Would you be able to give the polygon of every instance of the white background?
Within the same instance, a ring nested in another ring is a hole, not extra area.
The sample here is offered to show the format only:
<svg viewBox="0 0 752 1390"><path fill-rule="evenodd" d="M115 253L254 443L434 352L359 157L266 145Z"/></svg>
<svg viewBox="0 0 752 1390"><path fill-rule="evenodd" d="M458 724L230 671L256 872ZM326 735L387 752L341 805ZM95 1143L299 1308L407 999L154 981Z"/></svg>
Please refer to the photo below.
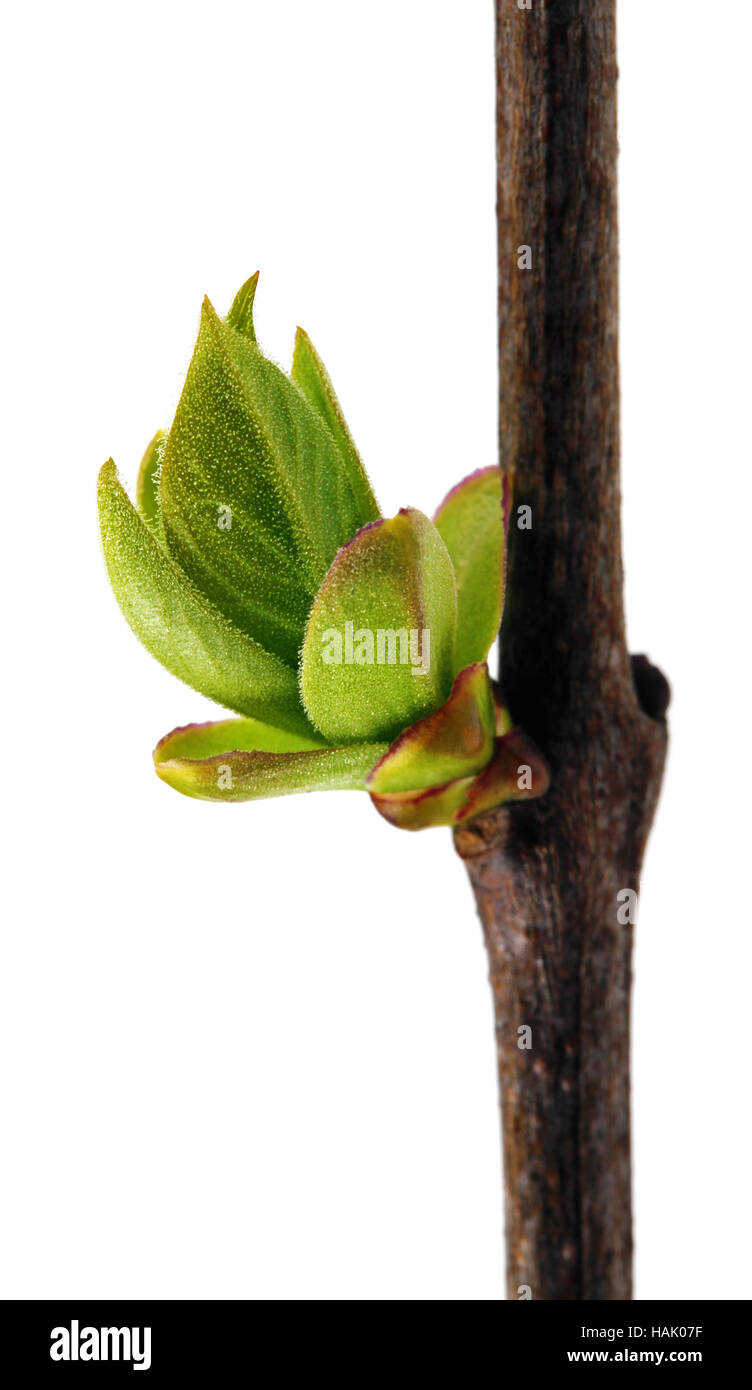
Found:
<svg viewBox="0 0 752 1390"><path fill-rule="evenodd" d="M500 1158L491 1004L479 923L447 830L401 835L377 818L365 796L343 793L224 808L182 799L154 777L149 750L174 725L210 716L214 707L166 674L137 644L117 610L100 559L94 499L97 468L111 453L131 484L146 440L172 418L206 291L223 313L240 283L260 266L257 320L264 349L288 365L296 322L307 326L326 361L386 513L410 503L430 512L454 480L496 458L492 5L488 0L255 0L129 3L26 4L6 16L1 88L4 111L3 501L5 906L0 981L0 1294L6 1297L245 1297L259 1299L497 1300L503 1296ZM638 1298L750 1297L744 1209L749 1187L750 851L748 827L750 486L749 431L748 7L744 0L620 0L620 57L625 551L630 645L660 663L674 684L670 769L644 873L636 962L634 1073Z"/></svg>

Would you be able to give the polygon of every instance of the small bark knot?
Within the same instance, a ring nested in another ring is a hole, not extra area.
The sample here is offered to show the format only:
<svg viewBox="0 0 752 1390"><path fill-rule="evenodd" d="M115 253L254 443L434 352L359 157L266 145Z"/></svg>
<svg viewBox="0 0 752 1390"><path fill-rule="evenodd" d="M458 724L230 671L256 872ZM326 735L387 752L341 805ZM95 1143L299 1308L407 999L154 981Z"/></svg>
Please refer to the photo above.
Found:
<svg viewBox="0 0 752 1390"><path fill-rule="evenodd" d="M632 678L640 707L644 713L654 720L664 721L670 703L671 693L669 682L660 670L650 662L646 654L631 655Z"/></svg>

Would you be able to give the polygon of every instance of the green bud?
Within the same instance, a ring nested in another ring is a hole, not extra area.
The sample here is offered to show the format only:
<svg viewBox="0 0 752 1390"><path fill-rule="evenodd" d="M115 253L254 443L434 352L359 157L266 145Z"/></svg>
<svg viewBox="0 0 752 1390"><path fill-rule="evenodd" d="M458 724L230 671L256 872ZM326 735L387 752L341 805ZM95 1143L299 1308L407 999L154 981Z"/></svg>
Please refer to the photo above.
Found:
<svg viewBox="0 0 752 1390"><path fill-rule="evenodd" d="M497 468L479 470L452 489L432 520L412 507L383 519L325 368L304 330L298 329L289 378L259 351L252 318L258 275L241 288L224 322L206 300L186 382L170 432L156 434L140 465L134 507L119 483L112 460L101 470L98 493L102 541L111 584L125 617L143 644L169 671L242 717L178 728L161 740L153 754L159 777L188 796L221 801L250 800L304 790L366 789L382 816L405 829L457 824L503 801L543 793L549 781L545 764L497 701L485 662L501 618L510 483Z"/></svg>

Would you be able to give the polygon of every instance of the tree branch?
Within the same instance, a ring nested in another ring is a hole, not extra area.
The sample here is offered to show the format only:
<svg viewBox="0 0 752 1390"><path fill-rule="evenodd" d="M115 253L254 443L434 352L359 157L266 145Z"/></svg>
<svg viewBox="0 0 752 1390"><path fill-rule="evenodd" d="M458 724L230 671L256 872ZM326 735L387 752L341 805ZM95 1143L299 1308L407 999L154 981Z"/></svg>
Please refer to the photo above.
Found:
<svg viewBox="0 0 752 1390"><path fill-rule="evenodd" d="M541 800L504 807L455 833L456 847L466 862L485 933L495 1005L504 1141L509 1298L518 1298L521 1285L537 1300L631 1298L629 1031L632 928L620 890L635 890L661 781L666 745L667 682L643 657L630 662L624 632L620 527L617 255L615 0L532 0L532 10L520 9L515 0L496 0L501 464L515 476L506 601L501 637L501 684L513 715L542 748L553 770L552 790ZM531 529L520 529L520 506L531 507ZM532 1029L529 1050L517 1029Z"/></svg>

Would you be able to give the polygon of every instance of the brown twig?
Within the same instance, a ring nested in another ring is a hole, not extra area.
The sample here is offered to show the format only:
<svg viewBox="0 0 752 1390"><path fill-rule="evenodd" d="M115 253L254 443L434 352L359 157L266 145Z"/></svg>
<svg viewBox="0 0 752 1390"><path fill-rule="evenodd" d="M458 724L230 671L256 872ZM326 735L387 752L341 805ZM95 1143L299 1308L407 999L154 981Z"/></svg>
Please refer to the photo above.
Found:
<svg viewBox="0 0 752 1390"><path fill-rule="evenodd" d="M503 1123L509 1298L607 1300L631 1298L629 1040L632 914L621 890L635 891L660 785L666 749L667 682L643 657L630 660L625 643L620 532L617 253L615 0L536 0L525 10L513 0L496 0L497 26L499 291L501 463L515 474L506 607L501 636L501 684L512 713L545 752L553 773L552 789L542 800L507 806L456 832L456 846L467 865L485 934L494 996ZM530 506L531 529L518 528L518 506Z"/></svg>

